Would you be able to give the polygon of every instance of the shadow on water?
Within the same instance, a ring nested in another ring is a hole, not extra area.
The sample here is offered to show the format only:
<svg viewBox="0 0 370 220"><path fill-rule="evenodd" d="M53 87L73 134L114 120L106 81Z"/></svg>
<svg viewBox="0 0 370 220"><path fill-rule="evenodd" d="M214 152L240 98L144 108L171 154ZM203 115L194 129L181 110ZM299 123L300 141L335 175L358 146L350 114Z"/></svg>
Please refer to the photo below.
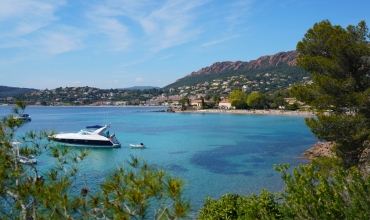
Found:
<svg viewBox="0 0 370 220"><path fill-rule="evenodd" d="M182 166L175 164L171 164L167 166L166 165L165 169L175 174L188 172L189 170Z"/></svg>

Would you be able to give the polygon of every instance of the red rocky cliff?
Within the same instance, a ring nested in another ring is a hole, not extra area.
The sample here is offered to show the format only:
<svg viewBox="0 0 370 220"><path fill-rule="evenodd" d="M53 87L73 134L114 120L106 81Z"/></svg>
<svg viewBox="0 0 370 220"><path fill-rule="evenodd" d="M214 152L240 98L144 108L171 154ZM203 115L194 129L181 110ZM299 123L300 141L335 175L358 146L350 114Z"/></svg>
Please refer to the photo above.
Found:
<svg viewBox="0 0 370 220"><path fill-rule="evenodd" d="M287 65L292 66L296 66L296 59L298 55L298 51L290 51L286 52L280 52L274 55L268 56L263 56L257 59L258 60L254 60L247 62L239 61L233 62L229 61L223 62L217 62L208 67L203 68L199 70L186 76L190 76L202 74L202 73L209 74L222 72L226 70L234 70L243 69L250 70L264 68L272 66Z"/></svg>

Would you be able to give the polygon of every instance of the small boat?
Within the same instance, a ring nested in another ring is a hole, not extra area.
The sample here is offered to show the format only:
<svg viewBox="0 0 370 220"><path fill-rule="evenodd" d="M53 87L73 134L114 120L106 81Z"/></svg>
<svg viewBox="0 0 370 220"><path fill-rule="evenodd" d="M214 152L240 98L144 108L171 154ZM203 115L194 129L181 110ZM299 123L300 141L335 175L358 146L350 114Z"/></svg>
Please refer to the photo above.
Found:
<svg viewBox="0 0 370 220"><path fill-rule="evenodd" d="M20 114L14 117L17 119L22 119L24 121L31 121L31 118L29 114Z"/></svg>
<svg viewBox="0 0 370 220"><path fill-rule="evenodd" d="M22 163L27 164L35 164L37 163L37 159L34 158L34 156L30 155L26 157L27 156L19 156L21 155L17 156L17 160Z"/></svg>
<svg viewBox="0 0 370 220"><path fill-rule="evenodd" d="M15 149L17 155L16 158L17 161L24 164L35 164L37 163L37 159L35 159L35 157L33 155L23 156L19 154L19 146L23 143L15 141L14 142L10 142L11 146Z"/></svg>
<svg viewBox="0 0 370 220"><path fill-rule="evenodd" d="M92 126L87 126L86 129L83 129L76 133L62 133L56 134L50 137L54 141L65 143L71 145L80 145L94 147L120 147L121 143L117 139L114 134L109 136L109 131L106 130L110 127L110 124L107 124L103 126L98 125Z"/></svg>
<svg viewBox="0 0 370 220"><path fill-rule="evenodd" d="M145 145L142 143L138 144L130 144L130 147L133 148L145 148Z"/></svg>

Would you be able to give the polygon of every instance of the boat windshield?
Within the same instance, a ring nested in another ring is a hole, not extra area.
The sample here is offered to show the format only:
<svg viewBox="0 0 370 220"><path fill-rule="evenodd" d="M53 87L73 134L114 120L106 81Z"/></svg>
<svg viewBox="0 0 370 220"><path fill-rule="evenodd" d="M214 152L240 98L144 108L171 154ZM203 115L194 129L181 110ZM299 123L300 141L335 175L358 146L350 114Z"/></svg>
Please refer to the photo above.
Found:
<svg viewBox="0 0 370 220"><path fill-rule="evenodd" d="M92 135L90 134L94 131L84 130L80 130L78 133L82 135Z"/></svg>

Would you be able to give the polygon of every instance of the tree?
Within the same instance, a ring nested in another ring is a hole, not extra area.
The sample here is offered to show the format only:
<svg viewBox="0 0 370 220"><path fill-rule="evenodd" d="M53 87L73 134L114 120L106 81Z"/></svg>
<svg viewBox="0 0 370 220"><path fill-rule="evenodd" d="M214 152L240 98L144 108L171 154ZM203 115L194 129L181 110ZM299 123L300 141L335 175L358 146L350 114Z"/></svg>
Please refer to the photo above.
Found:
<svg viewBox="0 0 370 220"><path fill-rule="evenodd" d="M189 107L190 106L190 102L189 98L185 97L181 99L180 98L179 102L181 105L181 110L184 110L182 111L186 110L185 104L186 106L186 103Z"/></svg>
<svg viewBox="0 0 370 220"><path fill-rule="evenodd" d="M201 100L201 108L199 109L205 109L209 107L205 104L205 102L204 97L202 95Z"/></svg>
<svg viewBox="0 0 370 220"><path fill-rule="evenodd" d="M201 210L200 209L198 220L227 219L282 219L281 214L279 210L279 205L277 201L277 196L268 192L264 189L259 196L254 194L250 196L240 196L236 194L227 194L222 196L220 200L210 199L209 197L205 199L205 204Z"/></svg>
<svg viewBox="0 0 370 220"><path fill-rule="evenodd" d="M359 170L355 168L345 170L344 168L338 167L330 172L323 172L319 167L312 164L301 165L288 172L289 165L283 165L275 166L275 169L279 171L286 185L286 189L281 193L282 199L281 205L279 209L285 219L368 219L370 216L370 200L369 191L370 179L367 174L361 174Z"/></svg>
<svg viewBox="0 0 370 220"><path fill-rule="evenodd" d="M298 103L294 102L296 103L286 105L285 109L287 110L291 110L294 111L299 109L299 107Z"/></svg>
<svg viewBox="0 0 370 220"><path fill-rule="evenodd" d="M120 166L115 170L99 185L96 193L90 192L89 185L79 174L79 166L87 156L87 152L72 153L69 148L55 145L51 137L53 132L42 131L38 132L32 131L20 137L21 144L15 144L14 139L17 135L17 130L26 122L13 116L24 112L25 106L22 102L18 102L11 115L2 118L0 124L0 219L7 219L140 219L148 218L155 219L169 219L186 218L190 208L189 202L183 197L184 183L181 179L173 177L166 172L158 168L153 168L146 163L132 156L127 167ZM48 155L56 160L54 165L41 171L36 164L22 164L18 159L18 154L26 156L32 154L38 157L43 154L43 158Z"/></svg>
<svg viewBox="0 0 370 220"><path fill-rule="evenodd" d="M274 195L264 189L259 195L253 194L250 196L243 196L226 194L219 200L213 200L206 198L203 208L200 210L199 219L295 219L369 219L370 215L370 179L367 174L363 174L356 168L352 168L347 170L338 166L328 172L313 164L301 165L288 171L290 165L275 165L275 170L279 171L286 186L285 190Z"/></svg>
<svg viewBox="0 0 370 220"><path fill-rule="evenodd" d="M235 100L230 104L236 108L234 109L247 109L248 107L247 103L243 100Z"/></svg>
<svg viewBox="0 0 370 220"><path fill-rule="evenodd" d="M220 99L219 95L215 94L212 96L212 101L213 101L217 104L219 104L220 100L221 102L221 97Z"/></svg>
<svg viewBox="0 0 370 220"><path fill-rule="evenodd" d="M294 86L291 91L298 99L307 103L314 107L319 111L316 118L312 118L306 119L306 123L317 138L323 140L336 142L335 150L336 155L343 159L343 163L346 168L360 164L360 157L370 136L370 80L369 76L370 72L370 34L365 22L361 21L357 26L350 25L345 29L339 26L333 26L329 21L325 20L321 22L314 24L313 28L309 29L302 40L297 45L297 49L299 53L297 64L312 74L313 82L311 85L301 86ZM323 113L328 109L332 109L332 114L328 115Z"/></svg>
<svg viewBox="0 0 370 220"><path fill-rule="evenodd" d="M251 108L260 109L265 108L267 104L267 101L265 95L259 92L253 92L249 94L246 101L249 107L250 106Z"/></svg>
<svg viewBox="0 0 370 220"><path fill-rule="evenodd" d="M231 103L235 100L237 100L246 101L247 97L247 95L241 90L239 89L234 90L232 93L230 93L228 97L228 101Z"/></svg>

